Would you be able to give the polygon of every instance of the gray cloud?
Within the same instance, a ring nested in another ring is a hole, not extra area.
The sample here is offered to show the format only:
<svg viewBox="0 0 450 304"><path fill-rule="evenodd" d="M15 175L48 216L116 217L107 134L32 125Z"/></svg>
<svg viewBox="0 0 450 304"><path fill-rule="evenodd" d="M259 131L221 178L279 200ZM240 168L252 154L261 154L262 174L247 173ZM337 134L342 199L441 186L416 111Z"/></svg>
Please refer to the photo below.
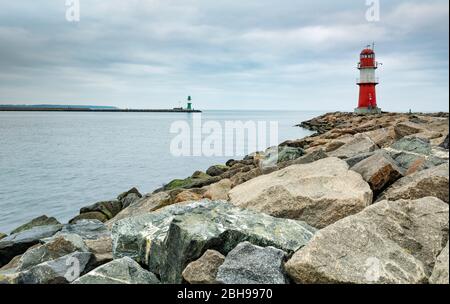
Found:
<svg viewBox="0 0 450 304"><path fill-rule="evenodd" d="M380 105L387 110L448 110L448 1L393 1L381 0L381 22L368 23L365 19L365 0L342 1L256 0L237 1L227 0L127 0L81 0L81 20L78 24L65 21L65 0L15 1L0 0L0 103L56 103L116 105L122 107L173 107L187 95L193 95L198 108L256 109L351 110L356 105L358 72L355 68L359 51L366 44L376 40L378 60L385 63L379 73L381 83L379 87Z"/></svg>

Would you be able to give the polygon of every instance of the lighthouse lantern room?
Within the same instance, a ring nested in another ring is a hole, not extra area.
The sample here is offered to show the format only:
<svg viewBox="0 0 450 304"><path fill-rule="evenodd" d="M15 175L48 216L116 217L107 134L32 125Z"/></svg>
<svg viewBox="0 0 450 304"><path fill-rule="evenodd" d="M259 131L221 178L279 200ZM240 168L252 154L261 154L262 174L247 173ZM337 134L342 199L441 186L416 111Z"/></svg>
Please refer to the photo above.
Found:
<svg viewBox="0 0 450 304"><path fill-rule="evenodd" d="M375 74L375 71L378 67L378 63L375 59L375 53L373 47L369 46L362 50L360 57L360 61L357 68L360 70L360 77L357 81L359 88L359 99L358 106L355 110L355 113L362 114L374 114L381 113L381 109L377 105L376 90L376 86L378 83L378 79Z"/></svg>

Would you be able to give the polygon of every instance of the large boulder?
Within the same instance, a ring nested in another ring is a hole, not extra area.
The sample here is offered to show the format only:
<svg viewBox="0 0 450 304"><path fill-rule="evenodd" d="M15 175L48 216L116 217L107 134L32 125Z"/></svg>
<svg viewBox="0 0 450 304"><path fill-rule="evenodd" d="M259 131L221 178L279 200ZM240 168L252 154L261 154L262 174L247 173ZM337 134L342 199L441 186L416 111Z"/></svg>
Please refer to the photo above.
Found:
<svg viewBox="0 0 450 304"><path fill-rule="evenodd" d="M80 209L80 214L94 212L98 212L102 213L106 216L107 220L112 218L120 212L122 208L122 203L118 200L112 200L110 201L103 201L95 203L89 206L84 207Z"/></svg>
<svg viewBox="0 0 450 304"><path fill-rule="evenodd" d="M430 284L449 284L449 245L447 241L447 244L437 258L432 274L429 280Z"/></svg>
<svg viewBox="0 0 450 304"><path fill-rule="evenodd" d="M81 220L74 224L65 224L61 231L55 234L54 238L61 235L74 234L79 236L85 244L89 252L93 253L93 257L91 260L91 265L98 266L108 262L112 260L112 244L111 233L105 224L97 220ZM45 239L46 243L53 239Z"/></svg>
<svg viewBox="0 0 450 304"><path fill-rule="evenodd" d="M165 185L161 188L154 191L154 193L182 188L184 189L199 188L218 182L222 178L219 176L210 176L205 173L200 171L196 171L193 175L187 178L183 179L175 179Z"/></svg>
<svg viewBox="0 0 450 304"><path fill-rule="evenodd" d="M325 150L327 153L330 152L334 151L353 140L354 136L349 134L341 135L335 133L338 137L333 139L329 142L326 145Z"/></svg>
<svg viewBox="0 0 450 304"><path fill-rule="evenodd" d="M112 239L110 235L106 236L102 236L97 239L88 239L84 240L89 252L93 253L94 257L92 264L95 266L99 266L111 261L113 259L112 252Z"/></svg>
<svg viewBox="0 0 450 304"><path fill-rule="evenodd" d="M422 139L428 142L433 142L442 138L443 136L441 133L429 131L425 131L411 135L405 137L407 138L412 137L417 137Z"/></svg>
<svg viewBox="0 0 450 304"><path fill-rule="evenodd" d="M83 240L87 247L89 252L93 254L90 264L95 267L99 266L111 261L113 259L112 254L112 242L111 233L105 224L99 221L93 220L84 220L78 222L74 224L65 225L63 229L57 234L73 233L79 235Z"/></svg>
<svg viewBox="0 0 450 304"><path fill-rule="evenodd" d="M372 205L359 213L343 219L319 231L307 245L295 253L291 259L286 263L286 270L293 280L298 283L427 283L435 262L435 258L441 251L448 238L448 230L449 210L447 204L434 197L421 198L423 199L413 200L383 201Z"/></svg>
<svg viewBox="0 0 450 304"><path fill-rule="evenodd" d="M96 240L105 237L110 237L111 233L103 223L99 221L95 220L83 220L73 224L68 224L63 227L60 233L64 233L75 234L81 236L84 241L89 240Z"/></svg>
<svg viewBox="0 0 450 304"><path fill-rule="evenodd" d="M374 151L378 149L377 145L370 139L370 137L364 134L355 134L352 140L335 150L328 153L328 155L339 158L344 159L350 158L361 153L370 152Z"/></svg>
<svg viewBox="0 0 450 304"><path fill-rule="evenodd" d="M219 283L230 284L288 284L289 280L284 270L284 260L286 256L285 252L279 249L272 247L264 247L256 246L248 242L243 242L236 246L227 256L224 262L219 268L216 279Z"/></svg>
<svg viewBox="0 0 450 304"><path fill-rule="evenodd" d="M386 152L379 150L373 155L361 161L351 168L354 171L360 174L363 178L370 186L375 196L381 192L387 187L403 176L403 171L396 163Z"/></svg>
<svg viewBox="0 0 450 304"><path fill-rule="evenodd" d="M192 175L191 178L196 179L205 179L210 177L212 177L207 174L207 173L197 170L199 171L195 171Z"/></svg>
<svg viewBox="0 0 450 304"><path fill-rule="evenodd" d="M390 200L407 199L416 199L429 196L434 196L448 203L449 201L449 164L447 163L403 177L393 184L382 193L378 199L379 201L386 199Z"/></svg>
<svg viewBox="0 0 450 304"><path fill-rule="evenodd" d="M432 151L431 144L427 141L424 139L417 137L405 137L395 142L390 148L393 149L400 151L410 152L425 155L429 155Z"/></svg>
<svg viewBox="0 0 450 304"><path fill-rule="evenodd" d="M171 197L168 193L164 192L158 192L158 193L146 195L135 203L124 209L112 219L105 224L110 228L116 222L122 219L154 211L168 205L172 203Z"/></svg>
<svg viewBox="0 0 450 304"><path fill-rule="evenodd" d="M448 163L448 158L444 155L440 155L441 157L432 154L427 156L422 154L413 153L402 151L398 152L397 150L393 150L389 149L387 151L394 159L399 166L405 171L405 175L409 175L416 172L434 167L444 163Z"/></svg>
<svg viewBox="0 0 450 304"><path fill-rule="evenodd" d="M358 173L351 171L345 161L331 157L308 164L300 165L293 165L278 171L258 177L232 189L229 193L230 200L233 205L265 213L277 217L303 220L314 227L322 228L342 218L360 211L372 203L372 192L369 186Z"/></svg>
<svg viewBox="0 0 450 304"><path fill-rule="evenodd" d="M228 198L228 192L231 190L232 184L230 179L223 179L217 183L210 185L207 190L202 197L212 200L227 200Z"/></svg>
<svg viewBox="0 0 450 304"><path fill-rule="evenodd" d="M319 149L315 151L310 153L309 153L294 160L283 162L279 164L278 163L277 169L282 169L289 166L297 164L306 164L314 162L318 160L323 159L328 157L327 153L325 153L323 149Z"/></svg>
<svg viewBox="0 0 450 304"><path fill-rule="evenodd" d="M23 255L20 255L16 256L7 264L0 268L0 270L10 269L14 268L15 269L18 267L20 260L22 256ZM34 248L41 246L41 244L37 244L32 246L28 249L28 251Z"/></svg>
<svg viewBox="0 0 450 304"><path fill-rule="evenodd" d="M438 147L433 147L428 140L427 140L415 136L411 137L406 137L394 143L392 146L385 149L398 164L402 168L404 169L406 175L442 164L448 162L449 156L448 151Z"/></svg>
<svg viewBox="0 0 450 304"><path fill-rule="evenodd" d="M75 234L62 234L55 236L49 241L44 244L28 250L22 255L17 265L17 271L24 271L29 269L32 267L44 262L56 259L76 251L85 252L89 251L86 245L80 236Z"/></svg>
<svg viewBox="0 0 450 304"><path fill-rule="evenodd" d="M75 224L79 222L79 221L88 220L97 220L101 222L105 222L109 219L108 218L104 213L97 211L93 211L91 212L87 212L80 214L76 216L70 220L69 221L70 224Z"/></svg>
<svg viewBox="0 0 450 304"><path fill-rule="evenodd" d="M209 176L219 176L230 169L231 168L225 165L214 165L210 167L209 167L206 172Z"/></svg>
<svg viewBox="0 0 450 304"><path fill-rule="evenodd" d="M184 270L182 274L184 280L191 284L213 284L217 283L216 278L219 267L223 264L225 258L220 252L213 250L207 250L199 259L188 264L188 266Z"/></svg>
<svg viewBox="0 0 450 304"><path fill-rule="evenodd" d="M296 147L283 146L279 146L278 149L279 149L278 156L278 163L289 161L293 161L293 160L297 159L305 154L304 150L302 148Z"/></svg>
<svg viewBox="0 0 450 304"><path fill-rule="evenodd" d="M261 169L259 168L254 168L247 172L241 172L236 174L230 178L233 188L234 187L254 178L259 176L263 173Z"/></svg>
<svg viewBox="0 0 450 304"><path fill-rule="evenodd" d="M381 148L387 147L394 143L396 139L396 134L393 127L389 127L387 128L382 128L371 131L365 133L375 144Z"/></svg>
<svg viewBox="0 0 450 304"><path fill-rule="evenodd" d="M45 226L39 226L17 233L8 236L0 240L0 267L6 264L13 258L18 255L22 254L29 248L34 245L39 243L41 239L53 236L56 233L62 229L62 225L49 225Z"/></svg>
<svg viewBox="0 0 450 304"><path fill-rule="evenodd" d="M137 190L138 189L134 187L129 190L118 195L117 200L121 203L121 207L124 208L125 208L132 204L141 198L143 198L142 197L141 193Z"/></svg>
<svg viewBox="0 0 450 304"><path fill-rule="evenodd" d="M422 125L420 125L417 123L410 121L406 121L396 124L394 128L397 138L403 138L403 137L419 133L425 131Z"/></svg>
<svg viewBox="0 0 450 304"><path fill-rule="evenodd" d="M24 272L20 272L17 281L20 284L64 284L71 283L85 273L89 271L89 263L92 257L92 254L87 252L75 252L53 260L45 262L32 267Z"/></svg>
<svg viewBox="0 0 450 304"><path fill-rule="evenodd" d="M219 178L222 179L229 179L236 175L240 173L246 173L257 167L253 164L247 165L240 163L236 163L229 170L222 174ZM256 161L259 162L261 161Z"/></svg>
<svg viewBox="0 0 450 304"><path fill-rule="evenodd" d="M15 234L35 227L42 226L54 225L58 225L62 224L53 217L49 217L45 215L44 215L33 219L29 222L22 225L12 230L10 234Z"/></svg>
<svg viewBox="0 0 450 304"><path fill-rule="evenodd" d="M0 240L8 236L6 235L8 234L0 233L0 234Z"/></svg>
<svg viewBox="0 0 450 304"><path fill-rule="evenodd" d="M354 166L358 163L370 157L376 153L374 152L363 152L365 153L358 154L352 157L345 159L350 168Z"/></svg>
<svg viewBox="0 0 450 304"><path fill-rule="evenodd" d="M270 216L234 207L223 201L204 201L172 205L151 213L121 220L115 223L112 229L113 241L113 253L115 258L128 256L143 264L147 264L150 271L160 276L162 283L182 283L182 272L189 263L197 259L208 249L214 249L225 255L241 242L249 241L256 245L276 247L288 253L296 251L307 243L316 230L303 222L291 220L274 218Z"/></svg>
<svg viewBox="0 0 450 304"><path fill-rule="evenodd" d="M157 277L152 273L144 269L135 261L128 257L123 257L123 258L112 261L93 270L74 281L73 284L158 284L160 283Z"/></svg>
<svg viewBox="0 0 450 304"><path fill-rule="evenodd" d="M265 152L264 159L261 160L261 166L271 166L280 163L288 161L292 161L304 155L305 153L303 149L298 147L282 146L276 146L268 148Z"/></svg>

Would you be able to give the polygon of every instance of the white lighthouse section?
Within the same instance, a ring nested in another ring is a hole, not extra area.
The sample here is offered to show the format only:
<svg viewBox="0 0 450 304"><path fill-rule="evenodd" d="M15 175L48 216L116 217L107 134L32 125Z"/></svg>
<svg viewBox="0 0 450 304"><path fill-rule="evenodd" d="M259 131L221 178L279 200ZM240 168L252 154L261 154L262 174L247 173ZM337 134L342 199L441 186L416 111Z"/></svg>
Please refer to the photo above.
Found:
<svg viewBox="0 0 450 304"><path fill-rule="evenodd" d="M377 81L374 68L362 68L364 69L360 69L360 76L359 83L375 83L379 82Z"/></svg>

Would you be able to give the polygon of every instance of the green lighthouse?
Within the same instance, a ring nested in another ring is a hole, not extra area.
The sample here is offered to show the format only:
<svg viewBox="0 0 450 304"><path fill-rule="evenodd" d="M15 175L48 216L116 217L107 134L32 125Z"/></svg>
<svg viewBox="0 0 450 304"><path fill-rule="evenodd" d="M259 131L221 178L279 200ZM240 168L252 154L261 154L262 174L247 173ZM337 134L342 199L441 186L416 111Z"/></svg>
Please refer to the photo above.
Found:
<svg viewBox="0 0 450 304"><path fill-rule="evenodd" d="M187 101L187 110L192 110L192 104L191 100L192 100L191 96L188 96Z"/></svg>

